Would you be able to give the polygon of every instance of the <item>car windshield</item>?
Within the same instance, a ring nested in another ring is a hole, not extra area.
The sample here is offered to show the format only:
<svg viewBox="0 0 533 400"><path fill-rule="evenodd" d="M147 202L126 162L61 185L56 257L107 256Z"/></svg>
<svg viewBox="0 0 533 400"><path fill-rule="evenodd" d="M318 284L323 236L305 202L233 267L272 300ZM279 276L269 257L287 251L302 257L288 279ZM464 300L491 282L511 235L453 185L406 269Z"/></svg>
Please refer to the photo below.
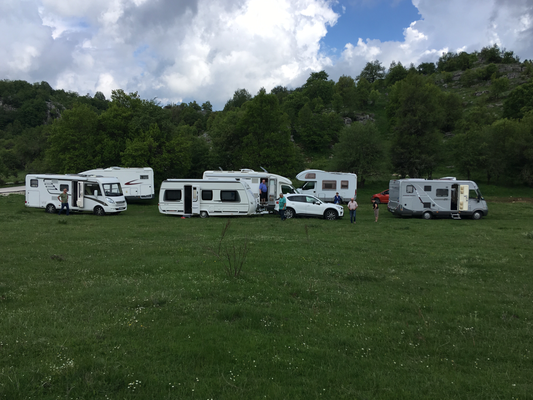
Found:
<svg viewBox="0 0 533 400"><path fill-rule="evenodd" d="M123 196L121 188L120 183L106 183L102 184L105 195L110 197L114 197Z"/></svg>

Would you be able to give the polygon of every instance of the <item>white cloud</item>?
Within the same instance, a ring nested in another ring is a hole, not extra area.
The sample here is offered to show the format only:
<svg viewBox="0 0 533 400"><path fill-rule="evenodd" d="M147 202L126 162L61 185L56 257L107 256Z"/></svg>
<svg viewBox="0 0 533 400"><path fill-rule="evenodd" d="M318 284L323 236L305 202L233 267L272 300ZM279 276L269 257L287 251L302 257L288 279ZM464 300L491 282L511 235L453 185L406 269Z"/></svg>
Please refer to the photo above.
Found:
<svg viewBox="0 0 533 400"><path fill-rule="evenodd" d="M436 61L443 51L474 51L493 43L514 51L523 58L533 58L531 39L533 35L533 0L451 0L447 1L413 0L421 15L420 20L406 24L403 41L383 41L373 38L347 43L339 59L333 60L322 52L320 45L330 26L334 25L339 17L332 9L332 0L190 0L1 0L0 6L0 79L23 79L31 82L46 80L55 88L76 91L81 94L101 91L109 98L112 89L121 88L128 92L137 91L144 98L158 98L162 103L196 100L200 103L208 100L220 109L237 88L245 88L254 95L262 86L268 90L277 85L296 86L303 84L311 72L325 69L333 80L344 74L356 77L367 61L378 59L387 67L393 59L404 64Z"/></svg>

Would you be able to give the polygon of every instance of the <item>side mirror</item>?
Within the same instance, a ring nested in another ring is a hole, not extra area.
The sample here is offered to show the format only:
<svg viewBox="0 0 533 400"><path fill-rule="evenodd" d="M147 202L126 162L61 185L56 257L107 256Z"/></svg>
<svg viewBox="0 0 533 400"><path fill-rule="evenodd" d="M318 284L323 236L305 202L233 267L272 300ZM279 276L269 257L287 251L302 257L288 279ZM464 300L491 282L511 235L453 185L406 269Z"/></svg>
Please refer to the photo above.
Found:
<svg viewBox="0 0 533 400"><path fill-rule="evenodd" d="M99 194L98 190L95 190L94 192L94 196L97 197L99 196Z"/></svg>

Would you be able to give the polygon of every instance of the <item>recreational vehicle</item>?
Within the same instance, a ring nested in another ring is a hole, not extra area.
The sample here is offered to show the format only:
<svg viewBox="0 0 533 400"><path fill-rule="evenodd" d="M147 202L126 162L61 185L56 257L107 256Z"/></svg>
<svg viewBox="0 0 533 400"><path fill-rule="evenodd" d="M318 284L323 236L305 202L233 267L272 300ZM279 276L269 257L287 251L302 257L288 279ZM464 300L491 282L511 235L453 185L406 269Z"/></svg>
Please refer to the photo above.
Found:
<svg viewBox="0 0 533 400"><path fill-rule="evenodd" d="M438 180L410 179L391 180L389 184L389 197L388 210L395 215L419 217L426 219L437 218L447 218L460 219L464 217L468 217L476 220L488 214L487 204L475 182L466 180L457 180L453 178L443 178Z"/></svg>
<svg viewBox="0 0 533 400"><path fill-rule="evenodd" d="M61 192L66 188L69 196L69 207L71 211L89 211L101 216L107 213L118 213L127 209L127 204L122 192L121 185L118 179L113 177L91 177L74 174L69 175L41 174L30 174L26 176L25 189L26 194L25 205L28 207L43 208L50 213L55 213L60 204L58 197Z"/></svg>
<svg viewBox="0 0 533 400"><path fill-rule="evenodd" d="M233 179L219 180L189 179L168 179L163 182L160 189L158 206L160 213L174 215L191 216L198 215L203 218L211 216L240 216L256 214L257 203L252 190L246 182Z"/></svg>
<svg viewBox="0 0 533 400"><path fill-rule="evenodd" d="M296 193L295 189L293 188L291 180L282 176L266 172L258 172L251 169L242 169L239 171L205 171L203 175L203 179L225 179L232 178L247 182L250 187L259 206L259 211L265 210L273 212L278 196L281 193L287 194L292 193ZM267 186L267 199L265 204L260 204L260 197L259 186L264 179Z"/></svg>
<svg viewBox="0 0 533 400"><path fill-rule="evenodd" d="M312 195L325 202L333 202L336 193L338 192L344 202L348 202L353 196L354 200L357 196L357 175L352 173L334 172L330 172L319 170L306 170L299 173L296 177L298 180L306 182L302 188L297 189L299 193Z"/></svg>
<svg viewBox="0 0 533 400"><path fill-rule="evenodd" d="M111 177L117 178L120 182L122 187L123 193L127 200L138 199L153 199L155 194L154 177L153 169L149 167L139 168L110 167L104 169L102 168L84 171L79 174L81 175Z"/></svg>

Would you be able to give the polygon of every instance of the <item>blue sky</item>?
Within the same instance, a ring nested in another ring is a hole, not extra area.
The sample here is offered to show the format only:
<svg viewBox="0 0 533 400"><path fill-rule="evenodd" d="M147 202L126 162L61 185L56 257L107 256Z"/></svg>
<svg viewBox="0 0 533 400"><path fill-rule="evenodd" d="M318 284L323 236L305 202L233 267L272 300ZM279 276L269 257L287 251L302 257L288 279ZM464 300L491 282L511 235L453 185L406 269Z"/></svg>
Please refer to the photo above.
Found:
<svg viewBox="0 0 533 400"><path fill-rule="evenodd" d="M387 69L393 60L405 65L436 61L444 51L474 51L495 43L512 51L523 59L533 59L533 0L218 0L0 0L0 79L48 82L53 88L93 95L100 90L108 99L115 88L138 93L144 99L156 98L163 104L196 101L200 104L210 100L215 110L222 108L237 89L246 89L254 96L262 87L268 91L279 85L294 88L301 86L313 72L325 70L334 82L342 75L357 76L368 62L378 59Z"/></svg>
<svg viewBox="0 0 533 400"><path fill-rule="evenodd" d="M347 42L356 43L358 38L367 39L377 39L381 41L402 41L404 29L408 27L413 22L421 18L417 8L408 0L403 0L394 2L380 1L342 1L337 4L333 8L340 16L336 24L332 27L328 28L328 32L323 41L325 45L325 49L331 50L336 49L339 53L343 49Z"/></svg>

